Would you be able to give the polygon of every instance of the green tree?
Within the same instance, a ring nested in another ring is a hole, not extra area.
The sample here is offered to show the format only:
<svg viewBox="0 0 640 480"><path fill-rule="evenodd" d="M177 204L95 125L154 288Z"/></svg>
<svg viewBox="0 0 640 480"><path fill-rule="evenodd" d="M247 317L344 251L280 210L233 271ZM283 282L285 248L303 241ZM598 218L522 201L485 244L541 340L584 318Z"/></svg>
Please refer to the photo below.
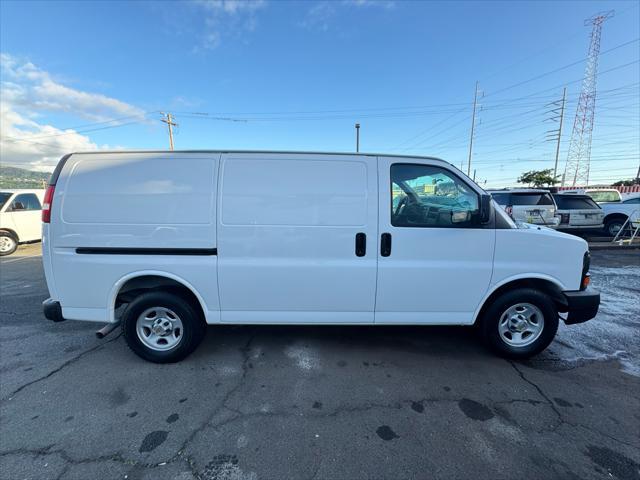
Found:
<svg viewBox="0 0 640 480"><path fill-rule="evenodd" d="M518 179L518 183L523 183L533 187L553 186L555 184L560 182L553 175L553 169L546 169L544 170L536 170L528 171L522 174Z"/></svg>
<svg viewBox="0 0 640 480"><path fill-rule="evenodd" d="M631 186L639 184L638 178L634 178L636 179L622 180L612 183L612 186Z"/></svg>

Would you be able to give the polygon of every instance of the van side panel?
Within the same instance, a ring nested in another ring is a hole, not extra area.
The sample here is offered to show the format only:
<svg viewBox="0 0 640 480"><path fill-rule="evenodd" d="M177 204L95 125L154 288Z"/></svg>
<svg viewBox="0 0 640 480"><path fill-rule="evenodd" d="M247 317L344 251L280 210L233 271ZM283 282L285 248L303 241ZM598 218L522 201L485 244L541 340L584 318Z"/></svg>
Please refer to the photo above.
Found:
<svg viewBox="0 0 640 480"><path fill-rule="evenodd" d="M217 259L216 255L175 255L186 249L205 249L213 253L216 246L216 189L219 154L194 154L132 153L128 154L75 154L68 159L57 182L53 201L48 247L55 278L55 289L66 319L114 321L112 291L115 284L132 273L152 271L183 280L194 287L203 300L207 322L218 322ZM109 253L95 252L92 248L109 248ZM128 249L145 249L144 255Z"/></svg>
<svg viewBox="0 0 640 480"><path fill-rule="evenodd" d="M306 155L231 154L223 155L221 168L218 235L219 245L219 282L222 321L228 323L373 323L377 261L377 166L375 157ZM366 235L366 255L356 255L356 237L359 233Z"/></svg>
<svg viewBox="0 0 640 480"><path fill-rule="evenodd" d="M133 247L210 248L215 246L215 189L216 163L211 155L185 155L166 156L150 154L93 154L89 155L73 155L67 162L56 187L54 206L56 236L55 247Z"/></svg>

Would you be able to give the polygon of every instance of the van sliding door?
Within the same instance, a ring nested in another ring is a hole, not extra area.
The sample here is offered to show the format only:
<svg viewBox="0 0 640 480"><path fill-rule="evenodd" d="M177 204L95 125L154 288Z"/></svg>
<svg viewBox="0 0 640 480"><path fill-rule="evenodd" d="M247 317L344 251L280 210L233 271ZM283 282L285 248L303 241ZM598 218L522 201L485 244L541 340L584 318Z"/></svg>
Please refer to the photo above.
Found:
<svg viewBox="0 0 640 480"><path fill-rule="evenodd" d="M373 323L377 264L377 157L310 154L237 154L222 155L218 196L218 271L222 321L229 323Z"/></svg>

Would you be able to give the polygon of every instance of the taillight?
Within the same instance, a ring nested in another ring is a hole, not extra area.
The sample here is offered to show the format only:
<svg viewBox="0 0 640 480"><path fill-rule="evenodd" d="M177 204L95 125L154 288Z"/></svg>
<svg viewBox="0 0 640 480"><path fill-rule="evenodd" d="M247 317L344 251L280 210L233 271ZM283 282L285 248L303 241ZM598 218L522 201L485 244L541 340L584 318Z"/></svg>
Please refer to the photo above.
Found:
<svg viewBox="0 0 640 480"><path fill-rule="evenodd" d="M511 205L507 206L505 208L506 213L511 217L512 217L513 209Z"/></svg>
<svg viewBox="0 0 640 480"><path fill-rule="evenodd" d="M45 191L44 200L42 207L42 223L50 223L51 211L53 198L55 187L55 185L49 185Z"/></svg>

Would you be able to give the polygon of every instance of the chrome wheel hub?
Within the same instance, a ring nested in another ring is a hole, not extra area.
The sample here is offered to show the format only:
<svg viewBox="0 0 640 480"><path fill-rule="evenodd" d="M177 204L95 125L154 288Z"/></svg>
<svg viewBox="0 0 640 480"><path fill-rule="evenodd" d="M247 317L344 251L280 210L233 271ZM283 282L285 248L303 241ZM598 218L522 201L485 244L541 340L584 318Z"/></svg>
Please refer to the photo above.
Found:
<svg viewBox="0 0 640 480"><path fill-rule="evenodd" d="M544 317L541 310L537 306L527 303L519 303L509 307L502 315L498 327L500 336L503 341L509 345L515 347L524 347L529 345L537 340L541 334L544 328Z"/></svg>
<svg viewBox="0 0 640 480"><path fill-rule="evenodd" d="M143 344L153 350L160 351L170 350L178 345L182 338L183 332L183 325L180 318L170 309L163 307L151 307L140 314L136 323L136 330L138 337Z"/></svg>

